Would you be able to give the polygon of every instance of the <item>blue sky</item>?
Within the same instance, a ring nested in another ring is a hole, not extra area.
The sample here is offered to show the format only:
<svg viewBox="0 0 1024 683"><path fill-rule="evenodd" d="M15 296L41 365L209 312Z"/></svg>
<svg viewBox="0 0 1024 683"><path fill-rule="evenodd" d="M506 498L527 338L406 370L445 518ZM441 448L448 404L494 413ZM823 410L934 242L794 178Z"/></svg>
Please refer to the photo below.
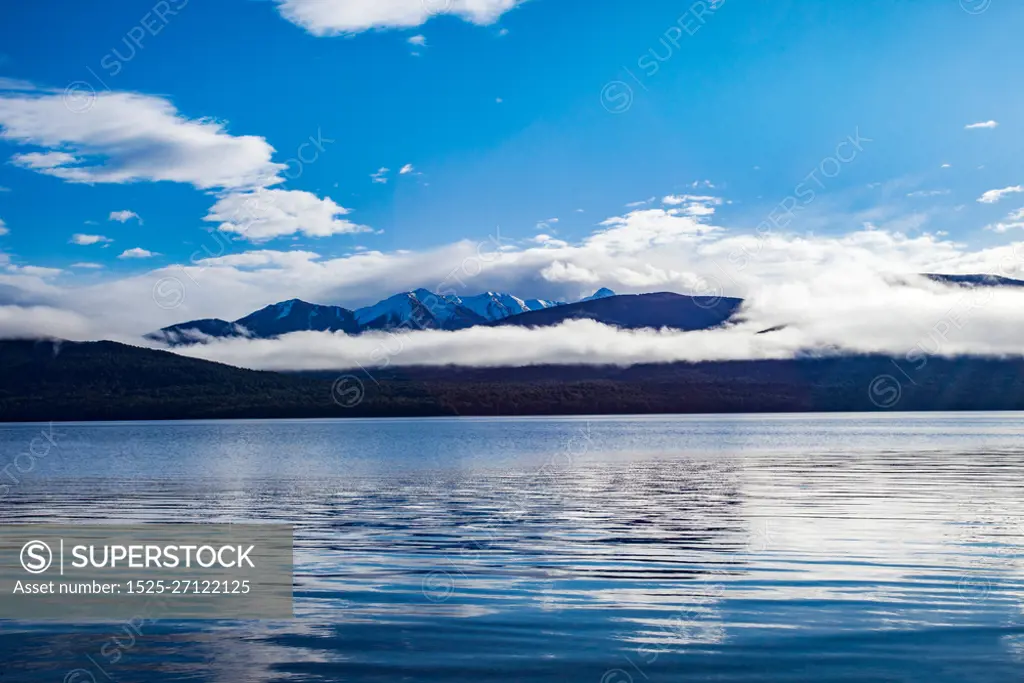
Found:
<svg viewBox="0 0 1024 683"><path fill-rule="evenodd" d="M43 266L60 286L116 280L186 263L220 225L230 252L305 250L328 260L361 251L421 253L494 232L522 243L541 233L573 245L602 230L602 221L660 205L663 196L690 194L715 197L713 222L737 233L752 232L851 136L871 141L816 187L814 204L777 228L796 235L844 236L869 226L913 236L928 233L980 250L1010 243L1020 229L1009 215L1024 204L1009 192L992 202L978 202L984 193L1023 184L1024 95L1017 86L1023 63L1024 6L1007 0L833 0L822 2L729 0L709 10L713 2L583 2L579 0L394 0L391 16L364 0L330 0L318 16L309 0L169 0L163 2L113 0L102 4L48 1L3 4L0 28L0 152L9 162L0 165L0 250L10 267ZM304 203L264 240L222 229L228 198L255 186L200 167L229 157L232 170L278 172L276 181L261 183ZM134 116L135 96L172 114L144 138L107 139L97 125ZM221 125L218 139L231 146L204 156L202 144L180 148L172 118L190 125ZM124 176L66 172L88 156L94 167L135 167ZM168 158L183 166L171 180L136 167ZM16 108L48 97L87 112ZM581 291L600 284L630 288L603 276L579 281ZM32 160L32 154L72 153L78 161ZM73 245L74 234L103 236L108 241ZM334 213L318 203L328 198L349 213ZM153 254L144 258L118 258L134 248ZM121 222L109 217L120 210L138 214ZM543 286L520 295L548 296ZM385 167L387 183L371 177ZM307 220L329 227L301 229ZM424 17L423 7L446 10ZM103 268L71 268L84 261ZM300 150L311 163L295 163Z"/></svg>

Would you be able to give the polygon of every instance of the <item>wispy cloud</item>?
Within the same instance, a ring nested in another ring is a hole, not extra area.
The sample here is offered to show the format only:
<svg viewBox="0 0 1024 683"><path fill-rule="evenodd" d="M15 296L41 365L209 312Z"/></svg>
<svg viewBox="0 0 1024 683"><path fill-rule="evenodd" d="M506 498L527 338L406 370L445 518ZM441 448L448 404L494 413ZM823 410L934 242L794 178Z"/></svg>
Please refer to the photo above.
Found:
<svg viewBox="0 0 1024 683"><path fill-rule="evenodd" d="M969 124L965 126L965 130L989 129L993 129L999 126L998 121L991 120Z"/></svg>
<svg viewBox="0 0 1024 683"><path fill-rule="evenodd" d="M387 176L389 169L385 167L381 167L381 168L370 176L374 183L385 184L389 181Z"/></svg>
<svg viewBox="0 0 1024 683"><path fill-rule="evenodd" d="M1024 207L1011 213L1002 221L986 227L986 229L999 233L1004 233L1018 229L1024 229Z"/></svg>
<svg viewBox="0 0 1024 683"><path fill-rule="evenodd" d="M986 204L992 204L998 202L1007 195L1024 192L1024 186L1017 185L1019 186L1012 186L1000 189L995 189L987 191L976 201Z"/></svg>
<svg viewBox="0 0 1024 683"><path fill-rule="evenodd" d="M411 164L406 164L400 170L398 174L403 175L409 174L414 172L414 166Z"/></svg>
<svg viewBox="0 0 1024 683"><path fill-rule="evenodd" d="M716 197L704 195L668 195L662 198L662 203L666 205L673 206L681 205L685 203L694 202L715 202L720 201Z"/></svg>

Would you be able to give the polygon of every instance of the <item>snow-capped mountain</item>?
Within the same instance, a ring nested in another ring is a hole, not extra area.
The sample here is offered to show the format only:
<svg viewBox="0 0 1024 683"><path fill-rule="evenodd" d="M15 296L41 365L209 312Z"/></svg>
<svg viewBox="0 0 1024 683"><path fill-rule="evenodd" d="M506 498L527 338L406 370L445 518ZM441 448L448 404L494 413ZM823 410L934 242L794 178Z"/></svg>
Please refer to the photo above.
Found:
<svg viewBox="0 0 1024 683"><path fill-rule="evenodd" d="M579 300L582 302L587 301L591 301L609 297L616 296L615 292L607 288L601 288L594 293L595 294L583 298Z"/></svg>
<svg viewBox="0 0 1024 683"><path fill-rule="evenodd" d="M530 311L542 310L547 308L551 308L565 305L565 302L549 300L533 299L526 299L525 302Z"/></svg>
<svg viewBox="0 0 1024 683"><path fill-rule="evenodd" d="M295 299L272 304L232 322L219 319L205 319L176 324L147 335L148 338L173 344L194 343L208 337L235 337L270 338L298 331L324 331L357 334L370 331L402 329L415 330L422 329L455 330L502 321L520 315L565 306L564 302L536 299L523 299L507 293L489 292L473 296L443 296L425 289L397 294L372 305L352 310L340 306L318 305ZM582 301L588 301L615 296L611 290L602 289Z"/></svg>
<svg viewBox="0 0 1024 683"><path fill-rule="evenodd" d="M539 310L564 304L558 302L535 299L524 300L507 293L493 292L487 292L479 295L467 297L451 297L465 307L488 321L500 320L510 316L535 310Z"/></svg>
<svg viewBox="0 0 1024 683"><path fill-rule="evenodd" d="M185 322L163 328L146 336L151 339L174 344L194 343L208 337L239 337L268 338L299 331L325 331L358 334L368 331L399 329L428 329L455 330L484 324L522 313L562 305L560 301L524 300L509 294L492 292L470 297L441 296L424 288L395 295L370 306L352 310L340 306L318 305L295 299L272 304L237 320L207 319Z"/></svg>
<svg viewBox="0 0 1024 683"><path fill-rule="evenodd" d="M358 309L354 312L355 320L363 330L381 330L392 329L404 326L409 329L440 329L447 330L460 329L487 322L487 318L462 305L458 297L443 297L424 289L419 289L395 295L371 306Z"/></svg>

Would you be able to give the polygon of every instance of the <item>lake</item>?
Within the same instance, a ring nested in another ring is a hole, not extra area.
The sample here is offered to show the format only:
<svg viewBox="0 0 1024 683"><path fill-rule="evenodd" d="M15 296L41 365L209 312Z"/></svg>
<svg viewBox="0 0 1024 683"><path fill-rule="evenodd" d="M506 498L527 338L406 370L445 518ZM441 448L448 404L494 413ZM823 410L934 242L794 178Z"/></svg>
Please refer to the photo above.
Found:
<svg viewBox="0 0 1024 683"><path fill-rule="evenodd" d="M120 624L64 625L0 622L0 682L329 681L580 681L588 683L641 683L661 681L1011 681L1024 677L1022 525L1024 518L1024 415L1018 414L923 414L129 423L53 424L49 448L10 466L48 424L0 425L0 468L7 467L0 491L0 517L5 523L270 521L295 524L295 620L258 622L154 622L129 641ZM120 635L117 661L100 653Z"/></svg>

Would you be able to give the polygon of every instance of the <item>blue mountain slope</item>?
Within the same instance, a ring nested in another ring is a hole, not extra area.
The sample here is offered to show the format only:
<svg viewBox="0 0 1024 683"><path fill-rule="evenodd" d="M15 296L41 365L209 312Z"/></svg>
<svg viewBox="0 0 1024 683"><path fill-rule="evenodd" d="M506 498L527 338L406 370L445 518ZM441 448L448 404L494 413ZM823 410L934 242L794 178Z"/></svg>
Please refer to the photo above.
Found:
<svg viewBox="0 0 1024 683"><path fill-rule="evenodd" d="M359 326L356 322L352 311L338 306L329 306L313 304L297 299L293 299L266 307L234 322L249 331L252 336L262 338L277 336L291 332L304 330L355 333L359 332Z"/></svg>
<svg viewBox="0 0 1024 683"><path fill-rule="evenodd" d="M494 325L513 325L525 327L542 327L558 325L568 320L589 319L624 329L667 328L689 331L707 329L721 325L732 317L743 303L741 299L722 297L693 297L670 293L654 293L635 295L616 295L595 299L589 299L555 308L526 313L492 323Z"/></svg>

